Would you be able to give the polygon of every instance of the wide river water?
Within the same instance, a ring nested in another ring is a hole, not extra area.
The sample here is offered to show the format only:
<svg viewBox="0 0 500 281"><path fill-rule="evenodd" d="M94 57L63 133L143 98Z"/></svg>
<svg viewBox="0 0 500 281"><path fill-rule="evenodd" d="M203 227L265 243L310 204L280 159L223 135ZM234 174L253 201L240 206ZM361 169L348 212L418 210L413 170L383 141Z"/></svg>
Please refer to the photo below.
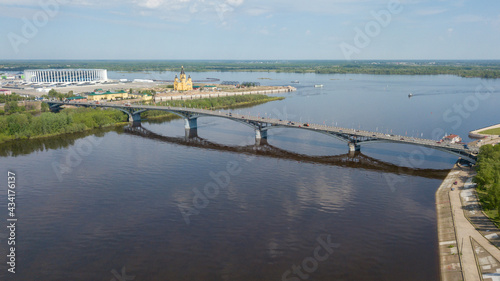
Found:
<svg viewBox="0 0 500 281"><path fill-rule="evenodd" d="M360 154L350 155L346 144L325 135L295 129L278 129L269 131L268 145L255 146L254 131L239 123L219 118L199 118L198 138L186 140L183 120L143 123L140 129L117 128L82 134L0 145L0 184L2 188L0 206L3 221L0 233L0 280L351 280L439 280L439 265L435 203L435 191L457 158L453 155L414 146L377 143L362 145ZM438 139L445 133L454 133L469 141L467 133L471 130L499 123L498 112L500 81L450 76L395 76L209 72L190 74L196 80L215 77L225 81L253 81L268 85L291 85L297 87L297 92L282 94L286 99L243 109L234 109L233 112L382 132L411 136ZM7 273L7 202L6 187L8 170L16 173L16 274ZM127 73L109 72L110 78L173 79L175 73ZM324 88L314 88L314 84L323 84Z"/></svg>

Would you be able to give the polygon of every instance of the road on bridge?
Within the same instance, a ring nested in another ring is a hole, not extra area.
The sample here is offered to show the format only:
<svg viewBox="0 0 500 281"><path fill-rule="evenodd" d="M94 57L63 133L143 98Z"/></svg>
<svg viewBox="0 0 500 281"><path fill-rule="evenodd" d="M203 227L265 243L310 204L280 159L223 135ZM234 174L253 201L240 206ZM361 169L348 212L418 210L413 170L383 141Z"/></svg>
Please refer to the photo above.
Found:
<svg viewBox="0 0 500 281"><path fill-rule="evenodd" d="M382 133L317 124L302 123L294 121L246 115L237 114L229 112L208 110L206 109L188 108L164 106L140 105L121 105L101 103L99 104L89 103L47 102L57 106L67 105L78 106L96 107L113 108L132 113L135 112L141 112L149 110L155 110L166 111L178 114L179 113L188 114L191 116L185 118L193 119L202 116L209 116L218 117L235 120L241 123L245 123L255 126L257 123L259 130L266 131L271 128L281 127L290 128L297 128L315 131L328 134L343 140L348 140L357 144L371 142L386 142L412 144L436 149L453 153L474 156L479 152L479 147L475 146L467 146L463 144L442 142L434 140Z"/></svg>

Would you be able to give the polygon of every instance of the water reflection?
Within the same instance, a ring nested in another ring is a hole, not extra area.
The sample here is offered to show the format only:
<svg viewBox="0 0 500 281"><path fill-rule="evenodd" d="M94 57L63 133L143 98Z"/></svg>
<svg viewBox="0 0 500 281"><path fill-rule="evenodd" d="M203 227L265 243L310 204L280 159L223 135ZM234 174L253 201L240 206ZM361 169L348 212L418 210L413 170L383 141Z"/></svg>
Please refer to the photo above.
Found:
<svg viewBox="0 0 500 281"><path fill-rule="evenodd" d="M113 127L109 128L92 130L80 133L73 133L43 138L29 139L10 141L0 145L0 157L15 157L23 155L28 155L34 152L38 152L63 148L68 148L74 145L77 140L92 135L99 137L104 137L105 133L113 131L119 133L124 131L121 127Z"/></svg>
<svg viewBox="0 0 500 281"><path fill-rule="evenodd" d="M179 145L195 147L221 151L283 159L292 160L300 162L320 164L379 171L387 173L410 175L434 179L441 179L445 178L449 170L447 169L418 169L400 166L385 162L365 155L358 151L340 155L316 156L311 156L287 151L271 145L266 142L261 140L260 144L243 146L232 146L219 144L208 141L198 136L196 130L186 130L186 134L185 138L165 136L155 133L145 128L138 124L127 127L123 130L127 133L146 138Z"/></svg>

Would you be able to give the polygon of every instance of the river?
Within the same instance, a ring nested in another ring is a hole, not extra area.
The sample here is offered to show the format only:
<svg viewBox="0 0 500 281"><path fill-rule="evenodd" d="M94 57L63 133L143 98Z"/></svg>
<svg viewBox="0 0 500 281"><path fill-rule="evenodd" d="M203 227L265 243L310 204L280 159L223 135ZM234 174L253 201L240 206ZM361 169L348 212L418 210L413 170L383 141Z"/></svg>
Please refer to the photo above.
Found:
<svg viewBox="0 0 500 281"><path fill-rule="evenodd" d="M453 155L409 145L375 144L361 145L361 154L349 155L347 145L331 137L301 130L279 129L269 131L268 145L254 147L254 132L244 125L224 119L199 118L198 139L186 140L183 120L142 123L143 131L120 128L0 146L0 186L6 189L8 170L16 173L16 274L7 273L7 231L0 232L0 280L307 280L439 280L439 263L434 193L457 158ZM232 111L240 113L398 134L402 135L438 139L445 133L455 133L468 141L468 131L497 123L500 81L447 76L319 75L315 74L211 72L190 74L195 81L214 77L226 81L253 81L268 85L291 85L297 87L297 92L282 94L287 99ZM174 73L129 73L109 72L110 78L173 79ZM3 191L0 206L7 226L7 195ZM313 88L314 84L323 84L324 88Z"/></svg>

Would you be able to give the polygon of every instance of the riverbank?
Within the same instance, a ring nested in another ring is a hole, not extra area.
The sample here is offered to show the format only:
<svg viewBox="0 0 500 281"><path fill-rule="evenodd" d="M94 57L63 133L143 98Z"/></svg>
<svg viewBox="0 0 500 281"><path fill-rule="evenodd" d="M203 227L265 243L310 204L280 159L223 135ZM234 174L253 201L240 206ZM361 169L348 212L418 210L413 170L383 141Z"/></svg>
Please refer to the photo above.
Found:
<svg viewBox="0 0 500 281"><path fill-rule="evenodd" d="M481 210L471 178L475 175L474 168L455 165L443 182L436 193L436 207L438 215L438 230L441 276L441 280L479 280L483 280L500 270L500 251L497 247L500 242L500 232Z"/></svg>
<svg viewBox="0 0 500 281"><path fill-rule="evenodd" d="M30 139L45 138L68 134L79 133L98 128L103 128L128 124L126 115L117 110L98 110L86 108L68 108L59 113L45 112L36 117L31 113L25 112L17 113L4 116L0 116L0 144L7 142L25 139ZM273 97L265 95L239 95L235 96L217 98L190 100L188 104L183 100L171 101L170 106L180 106L217 109L232 108L238 108L256 105L272 101L284 99L283 97ZM145 119L174 119L176 115L163 111L147 111L142 114Z"/></svg>
<svg viewBox="0 0 500 281"><path fill-rule="evenodd" d="M267 89L259 90L242 89L241 91L226 91L207 93L202 93L194 91L185 93L181 93L155 96L155 102L169 101L178 100L189 100L209 98L217 98L234 96L249 95L261 95L276 94L296 91L296 87L287 86L282 87L268 87Z"/></svg>
<svg viewBox="0 0 500 281"><path fill-rule="evenodd" d="M470 145L477 146L481 146L486 144L490 144L494 145L500 143L500 124L496 124L498 125L494 125L487 127L483 128L472 131L469 132L469 137L472 138L479 139L479 140L471 142Z"/></svg>
<svg viewBox="0 0 500 281"><path fill-rule="evenodd" d="M450 203L450 195L449 197L450 185L454 182L454 178L458 173L456 165L444 180L436 192L436 202L437 220L438 236L441 276L441 280L447 280L451 281L458 280L463 280L462 264L460 255L458 255L458 241L455 229L455 224L452 207Z"/></svg>
<svg viewBox="0 0 500 281"><path fill-rule="evenodd" d="M241 95L217 98L210 98L187 100L178 100L166 101L155 103L155 105L164 106L184 107L193 108L202 108L214 110L221 109L230 109L247 107L261 104L272 101L283 100L285 97L275 97L264 95L257 95L254 94L250 95ZM144 112L144 117L147 119L152 119L170 117L174 118L175 114L164 111L159 111L153 110Z"/></svg>
<svg viewBox="0 0 500 281"><path fill-rule="evenodd" d="M246 61L164 61L160 60L155 62L138 60L108 61L69 61L62 61L39 62L33 61L27 62L3 61L0 70L7 71L23 71L27 69L66 68L71 64L71 68L98 69L106 69L110 71L119 71L132 72L147 71L148 73L170 71L178 73L182 66L194 73L209 72L257 72L266 73L270 72L283 73L308 73L331 74L344 74L348 73L359 74L404 75L441 75L445 74L466 77L500 78L500 63L496 61L412 61L376 61L372 60L360 61L301 60L295 61L268 61L264 60L257 64L254 60Z"/></svg>
<svg viewBox="0 0 500 281"><path fill-rule="evenodd" d="M72 109L66 109L59 113L44 112L37 115L25 112L18 112L0 117L0 143L17 140L26 139L33 139L45 137L49 137L66 134L83 132L89 130L97 128L102 128L116 125L127 120L127 116L118 111L112 110L96 110L85 108L76 108Z"/></svg>

